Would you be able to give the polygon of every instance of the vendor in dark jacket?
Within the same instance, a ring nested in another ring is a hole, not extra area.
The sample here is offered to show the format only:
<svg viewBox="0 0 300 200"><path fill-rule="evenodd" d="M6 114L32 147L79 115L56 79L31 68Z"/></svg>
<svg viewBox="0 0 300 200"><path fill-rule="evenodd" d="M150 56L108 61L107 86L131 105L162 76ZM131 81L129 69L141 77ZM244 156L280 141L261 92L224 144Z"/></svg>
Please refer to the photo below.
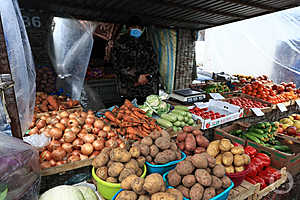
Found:
<svg viewBox="0 0 300 200"><path fill-rule="evenodd" d="M123 97L132 101L135 97L138 101L138 104L143 104L147 96L153 94L158 94L159 74L157 59L151 41L147 40L144 31L146 29L136 24L141 24L139 19L136 17L130 18L130 24L128 27L127 33L120 36L118 40L114 44L111 57L114 71L118 76L120 83L120 92Z"/></svg>

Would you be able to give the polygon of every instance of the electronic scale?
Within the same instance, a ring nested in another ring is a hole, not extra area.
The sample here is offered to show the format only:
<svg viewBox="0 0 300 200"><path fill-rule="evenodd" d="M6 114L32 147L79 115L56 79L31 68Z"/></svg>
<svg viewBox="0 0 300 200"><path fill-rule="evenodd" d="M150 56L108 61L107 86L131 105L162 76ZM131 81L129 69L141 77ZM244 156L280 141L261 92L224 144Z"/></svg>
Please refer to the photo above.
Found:
<svg viewBox="0 0 300 200"><path fill-rule="evenodd" d="M181 102L187 103L191 103L198 102L206 98L205 92L203 91L199 91L193 90L189 88L185 88L187 89L175 90L171 95L170 93L170 97L177 100Z"/></svg>

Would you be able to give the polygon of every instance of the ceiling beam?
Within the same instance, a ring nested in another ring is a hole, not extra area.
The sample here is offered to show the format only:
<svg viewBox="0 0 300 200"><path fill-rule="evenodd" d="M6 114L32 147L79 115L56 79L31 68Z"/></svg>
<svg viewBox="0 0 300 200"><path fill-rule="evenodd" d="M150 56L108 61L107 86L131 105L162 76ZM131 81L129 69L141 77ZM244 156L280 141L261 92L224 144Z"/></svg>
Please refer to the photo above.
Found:
<svg viewBox="0 0 300 200"><path fill-rule="evenodd" d="M236 4L250 7L257 8L265 10L275 12L280 10L271 6L265 5L258 3L248 1L244 0L223 0L223 1L232 3Z"/></svg>

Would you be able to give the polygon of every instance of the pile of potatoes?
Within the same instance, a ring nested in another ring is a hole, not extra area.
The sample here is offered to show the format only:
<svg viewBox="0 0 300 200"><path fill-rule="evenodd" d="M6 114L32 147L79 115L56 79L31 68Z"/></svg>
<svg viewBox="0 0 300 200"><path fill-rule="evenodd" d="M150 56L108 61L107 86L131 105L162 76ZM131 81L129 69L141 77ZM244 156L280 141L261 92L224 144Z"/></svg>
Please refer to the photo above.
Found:
<svg viewBox="0 0 300 200"><path fill-rule="evenodd" d="M166 186L161 175L157 173L155 173L150 175L145 178L138 177L135 175L131 175L124 179L121 183L121 188L123 189L116 198L116 200L171 200L182 200L183 196L181 192L175 189L170 189L166 190Z"/></svg>
<svg viewBox="0 0 300 200"><path fill-rule="evenodd" d="M108 182L115 183L120 183L126 178L131 175L134 175L139 177L143 174L145 161L145 157L141 156L141 150L137 147L131 147L129 151L124 148L119 148L121 147L111 149L106 147L101 152L93 161L92 164L96 169L96 175L101 179Z"/></svg>
<svg viewBox="0 0 300 200"><path fill-rule="evenodd" d="M181 159L181 153L176 144L175 141L172 141L168 132L164 131L154 131L148 136L144 137L141 141L138 141L132 145L140 149L141 155L145 156L147 162L148 162L154 165L158 165L165 164L172 161L179 160Z"/></svg>
<svg viewBox="0 0 300 200"><path fill-rule="evenodd" d="M205 152L200 154L196 154L192 156L188 156L185 160L178 163L175 169L170 171L167 176L168 184L173 187L182 192L183 196L189 199L194 200L208 200L212 198L218 194L222 192L231 185L231 181L225 174L225 167L222 165L216 163L216 159Z"/></svg>
<svg viewBox="0 0 300 200"><path fill-rule="evenodd" d="M224 165L226 173L230 174L231 173L241 172L245 170L245 166L250 164L251 160L249 156L248 155L244 153L244 148L241 146L234 146L229 139L222 139L220 140L216 140L211 142L208 147L207 149L207 153L213 157L216 158L216 163Z"/></svg>
<svg viewBox="0 0 300 200"><path fill-rule="evenodd" d="M209 140L204 136L203 137L203 132L198 129L195 127L188 126L183 128L183 131L178 132L176 140L176 142L180 150L184 152L187 155L192 155L201 153L206 151L206 147L207 148L209 144Z"/></svg>

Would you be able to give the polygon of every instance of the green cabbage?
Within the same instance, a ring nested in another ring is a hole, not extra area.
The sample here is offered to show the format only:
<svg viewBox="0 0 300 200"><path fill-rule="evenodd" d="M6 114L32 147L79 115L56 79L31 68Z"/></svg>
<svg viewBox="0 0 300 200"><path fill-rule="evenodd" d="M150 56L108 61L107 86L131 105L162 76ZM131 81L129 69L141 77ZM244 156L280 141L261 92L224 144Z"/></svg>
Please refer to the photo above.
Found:
<svg viewBox="0 0 300 200"><path fill-rule="evenodd" d="M98 200L98 199L95 193L91 188L84 186L76 186L79 190L80 188L80 190L83 195L85 199L86 200Z"/></svg>
<svg viewBox="0 0 300 200"><path fill-rule="evenodd" d="M62 186L58 186L51 189L42 194L39 200L60 200L58 199L67 200L85 200L85 199L81 191L77 188L72 186L66 185L60 185Z"/></svg>
<svg viewBox="0 0 300 200"><path fill-rule="evenodd" d="M154 107L158 107L160 105L161 101L158 95L151 95L146 98L146 102L149 106Z"/></svg>

